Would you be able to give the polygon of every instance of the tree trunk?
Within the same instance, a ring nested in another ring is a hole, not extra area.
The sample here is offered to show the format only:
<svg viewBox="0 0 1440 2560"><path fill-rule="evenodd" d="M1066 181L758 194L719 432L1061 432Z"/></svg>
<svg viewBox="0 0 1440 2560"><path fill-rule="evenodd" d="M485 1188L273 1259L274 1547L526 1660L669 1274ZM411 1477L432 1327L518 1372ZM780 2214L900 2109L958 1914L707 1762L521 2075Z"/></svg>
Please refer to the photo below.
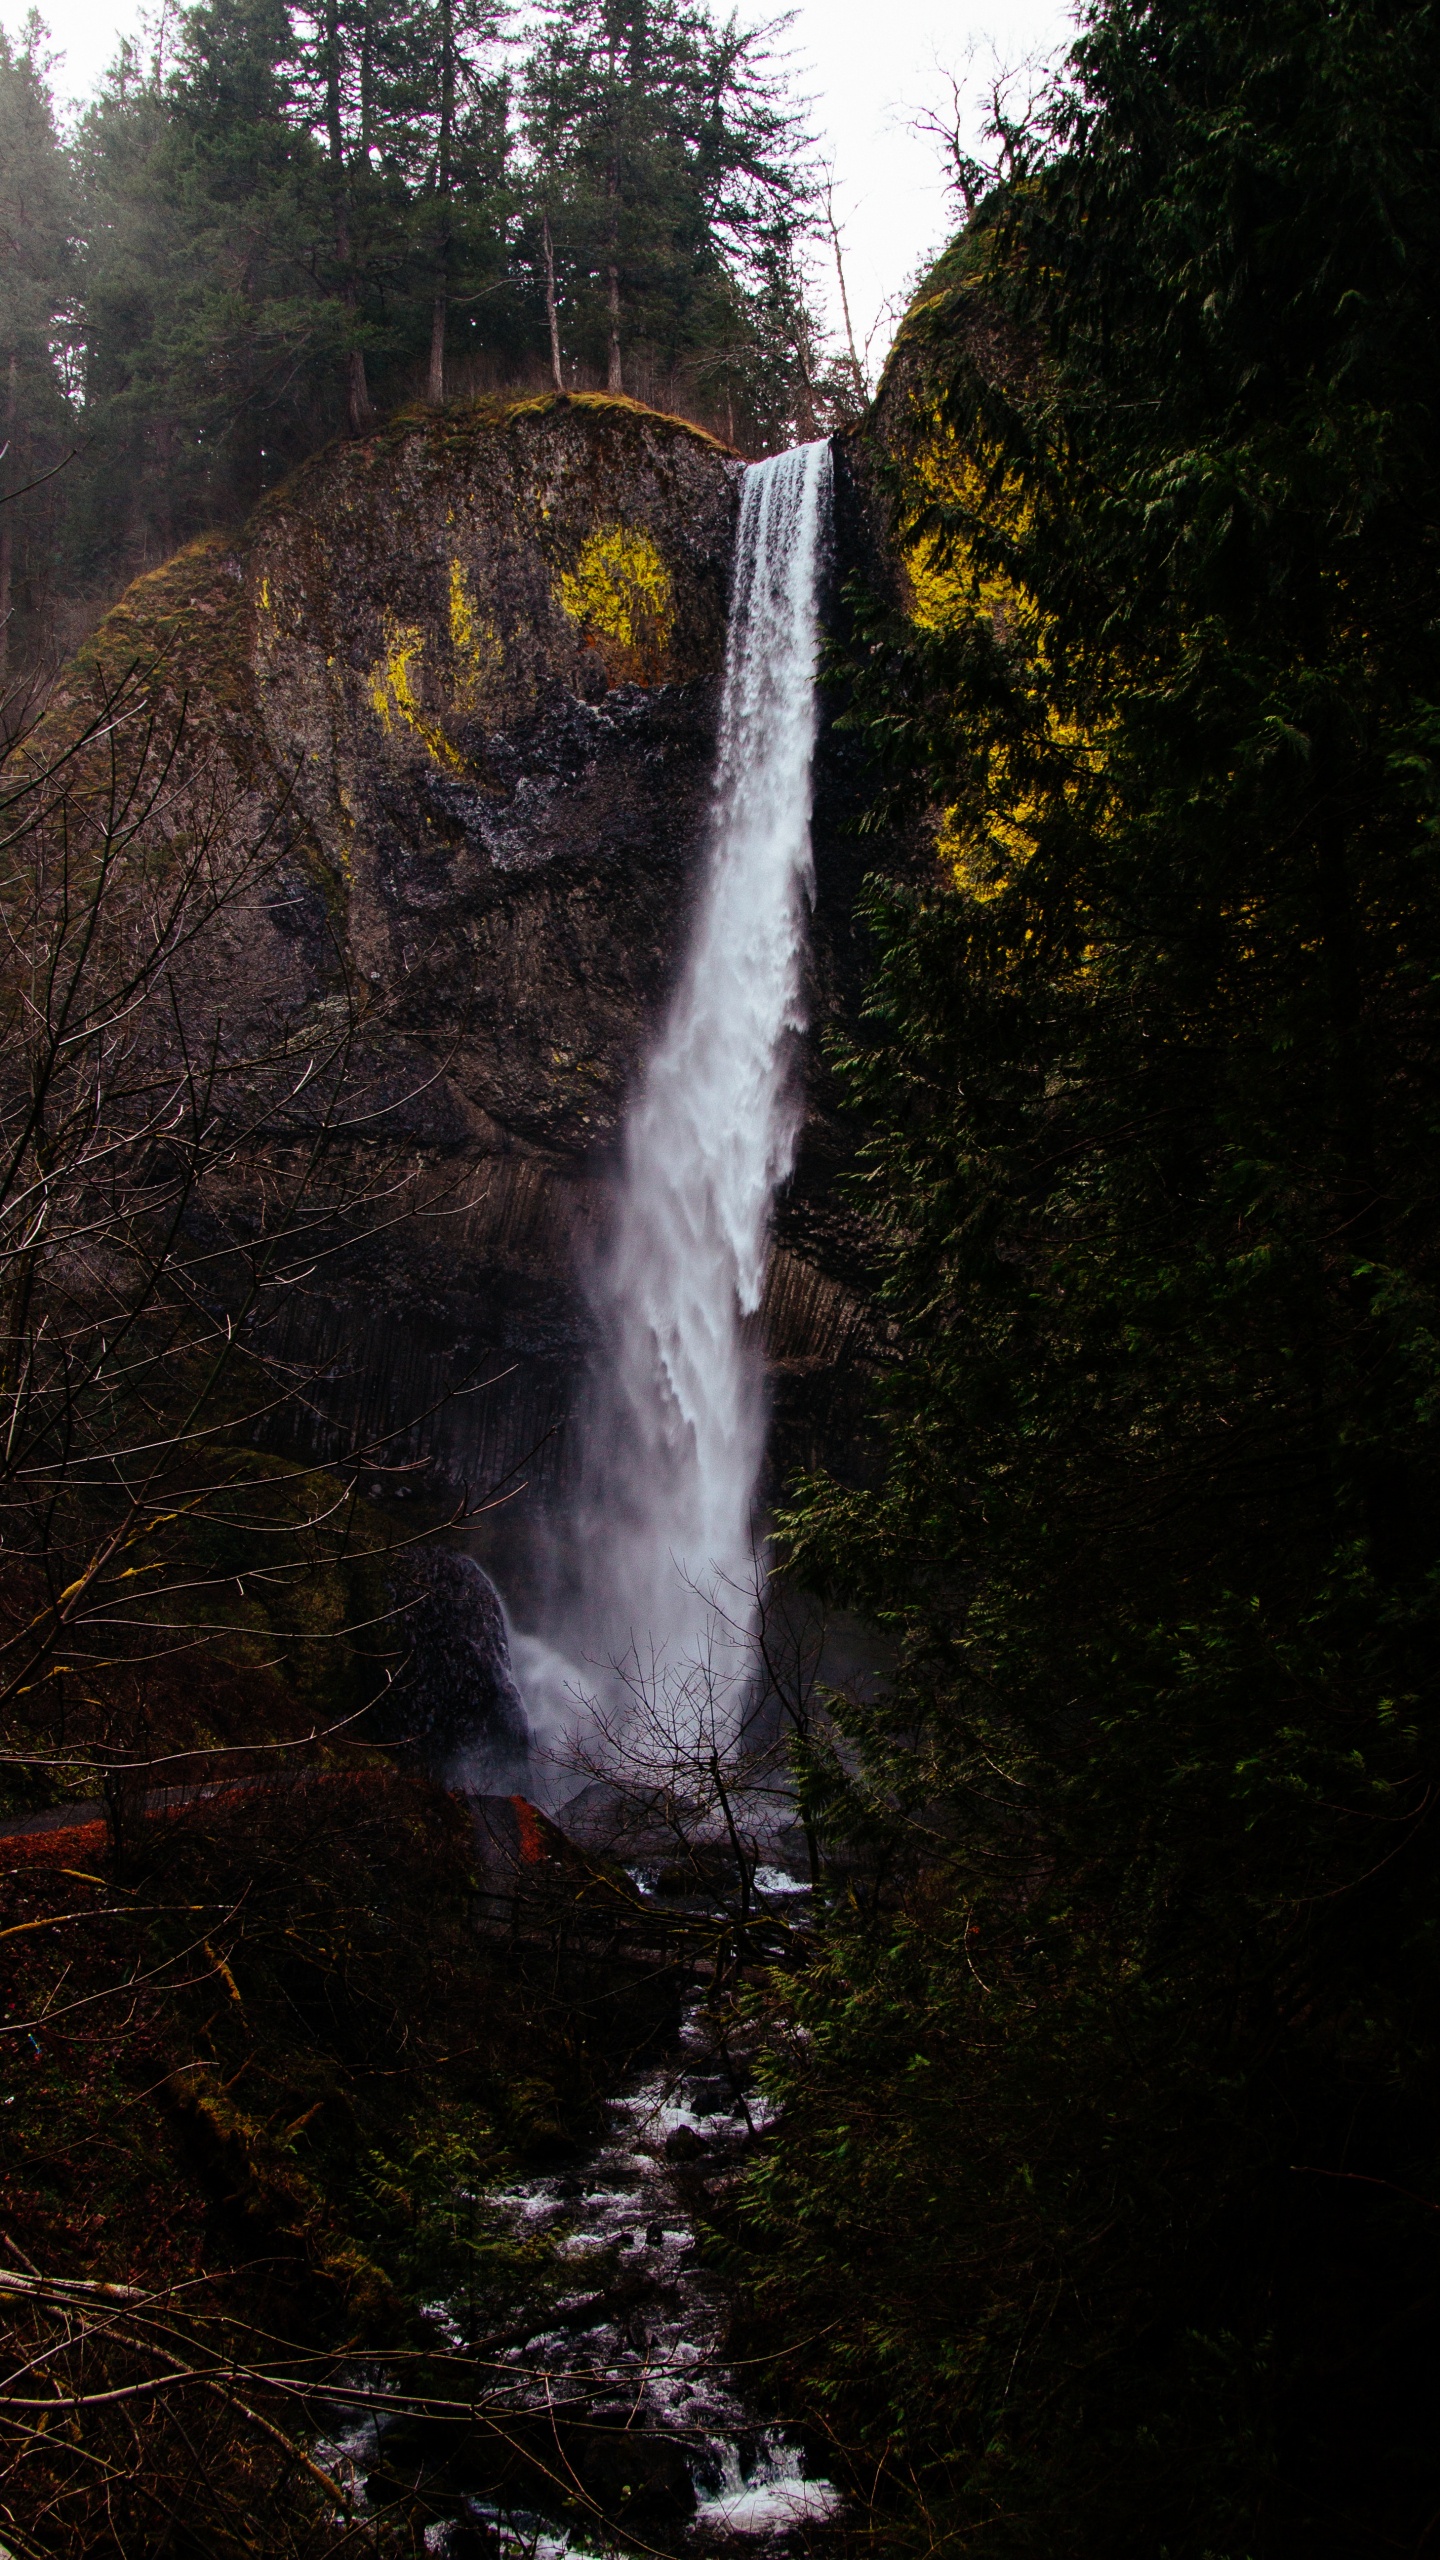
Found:
<svg viewBox="0 0 1440 2560"><path fill-rule="evenodd" d="M812 442L817 436L817 419L814 388L802 319L796 342L796 352L800 386L800 395L797 401L796 425L801 441Z"/></svg>
<svg viewBox="0 0 1440 2560"><path fill-rule="evenodd" d="M325 20L326 137L330 164L336 252L342 279L341 300L354 325L358 309L358 293L355 275L340 103L340 36L338 0L326 0ZM348 414L352 433L364 433L373 422L363 348L355 344L349 351L347 371Z"/></svg>
<svg viewBox="0 0 1440 2560"><path fill-rule="evenodd" d="M4 681L9 668L12 606L14 501L0 506L0 684ZM18 358L13 349L8 360L4 426L4 442L7 460L11 457L18 406Z"/></svg>
<svg viewBox="0 0 1440 2560"><path fill-rule="evenodd" d="M368 168L374 128L375 80L374 75L373 13L368 5L361 12L361 36L359 89L360 99L359 158Z"/></svg>
<svg viewBox="0 0 1440 2560"><path fill-rule="evenodd" d="M433 303L427 398L432 407L442 407L445 399L445 352L451 243L449 212L452 172L455 83L455 57L453 0L441 0L440 19L441 65L440 114L436 161L437 231L437 284Z"/></svg>
<svg viewBox="0 0 1440 2560"><path fill-rule="evenodd" d="M553 381L557 391L564 388L556 296L553 242L548 213L543 219L543 242L546 294L546 304L549 332Z"/></svg>
<svg viewBox="0 0 1440 2560"><path fill-rule="evenodd" d="M352 432L358 435L368 432L374 421L374 409L370 397L363 349L357 346L350 351L348 370L348 414ZM353 284L346 294L347 307L353 312L357 309Z"/></svg>
<svg viewBox="0 0 1440 2560"><path fill-rule="evenodd" d="M618 261L618 203L620 191L620 174L617 160L612 158L607 173L607 193L610 203L608 286L609 342L608 389L613 393L624 392L620 332L620 287Z"/></svg>
<svg viewBox="0 0 1440 2560"><path fill-rule="evenodd" d="M609 347L608 390L614 393L623 393L623 376L620 331L620 296L618 267L612 263L608 269L608 305L610 326Z"/></svg>
<svg viewBox="0 0 1440 2560"><path fill-rule="evenodd" d="M428 402L433 407L442 407L445 399L445 352L447 309L447 295L443 287L436 294L433 304L427 391Z"/></svg>
<svg viewBox="0 0 1440 2560"><path fill-rule="evenodd" d="M823 189L822 202L831 240L840 296L848 357L857 395L863 404L869 399L867 382L857 349L851 317L841 241L833 205L833 182L827 181Z"/></svg>

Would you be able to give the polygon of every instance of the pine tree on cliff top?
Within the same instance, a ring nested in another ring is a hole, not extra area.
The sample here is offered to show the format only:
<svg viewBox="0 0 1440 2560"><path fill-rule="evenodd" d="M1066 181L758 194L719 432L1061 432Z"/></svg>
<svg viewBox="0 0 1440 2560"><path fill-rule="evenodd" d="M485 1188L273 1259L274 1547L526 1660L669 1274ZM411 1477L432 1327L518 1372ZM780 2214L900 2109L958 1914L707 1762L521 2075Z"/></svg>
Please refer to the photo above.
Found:
<svg viewBox="0 0 1440 2560"><path fill-rule="evenodd" d="M612 390L640 389L649 369L669 375L688 366L717 384L754 368L769 268L792 253L809 195L804 131L770 51L774 30L717 26L707 10L675 0L547 0L525 74L523 115L537 215L549 224L563 307L565 352L601 374Z"/></svg>
<svg viewBox="0 0 1440 2560"><path fill-rule="evenodd" d="M75 148L85 237L86 457L76 486L72 537L77 577L120 574L164 555L202 525L234 516L344 418L336 395L345 358L340 304L325 293L328 213L318 152L296 120L290 21L277 0L244 7L220 0L190 13L178 62L141 64L128 44L80 127Z"/></svg>
<svg viewBox="0 0 1440 2560"><path fill-rule="evenodd" d="M431 0L418 15L408 83L412 226L416 263L432 277L427 395L432 405L442 405L446 392L446 347L458 321L464 334L474 333L478 304L493 300L505 283L509 199L509 80L498 68L497 42L505 15L497 0Z"/></svg>
<svg viewBox="0 0 1440 2560"><path fill-rule="evenodd" d="M300 20L278 0L209 0L188 13L178 59L141 65L128 47L81 125L76 151L85 235L86 455L72 502L72 548L79 575L102 573L118 548L131 567L164 553L202 524L236 516L318 442L413 393L443 305L442 335L472 336L476 312L492 330L506 261L507 90L495 67L495 12L483 5L376 7ZM115 487L126 489L128 514L115 511Z"/></svg>
<svg viewBox="0 0 1440 2560"><path fill-rule="evenodd" d="M759 449L813 428L811 332L802 269L807 143L764 29L744 31L676 0L636 7L556 0L527 32L528 66L510 72L512 30L501 0L199 0L182 18L178 50L143 61L127 41L69 153L78 197L85 446L62 506L71 587L110 587L210 522L232 520L328 435L362 429L403 402L533 381L540 364L564 386L615 378L633 392L696 408ZM523 95L526 153L521 167L511 93Z"/></svg>

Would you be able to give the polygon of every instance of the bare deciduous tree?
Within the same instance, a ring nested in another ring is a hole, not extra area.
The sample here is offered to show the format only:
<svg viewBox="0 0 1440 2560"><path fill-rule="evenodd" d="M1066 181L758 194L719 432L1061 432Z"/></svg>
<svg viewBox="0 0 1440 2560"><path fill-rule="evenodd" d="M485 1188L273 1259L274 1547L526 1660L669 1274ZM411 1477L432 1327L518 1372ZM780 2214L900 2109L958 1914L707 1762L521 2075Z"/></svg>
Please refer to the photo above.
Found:
<svg viewBox="0 0 1440 2560"><path fill-rule="evenodd" d="M0 2028L0 2067L31 2057L66 2073L92 2047L123 2057L208 1996L236 2004L248 1889L137 1890L139 1819L175 1786L213 1813L248 1786L259 1829L305 1796L292 1755L353 1737L354 1712L316 1715L315 1655L355 1646L375 1687L404 1662L406 1612L388 1585L389 1560L437 1524L398 1537L365 1495L377 1480L420 1472L401 1448L420 1416L378 1439L347 1439L329 1415L289 1314L299 1291L415 1211L419 1174L366 1065L384 1031L383 1009L336 939L322 989L285 1008L237 995L232 954L291 861L286 809L251 823L228 764L209 756L153 671L134 670L43 716L0 721L0 1009L0 1770L11 1801L99 1792L110 1824L109 1877L17 1867L0 1954L26 1977ZM157 2237L155 2278L111 2283L57 2249L43 2268L5 2234L0 2284L11 2351L0 2379L0 2540L18 2556L137 2549L408 2551L408 2527L367 2516L309 2445L334 2403L335 2361L245 2325L219 2269L177 2278ZM319 1423L330 1432L324 1465L307 1453ZM227 1680L235 1716L216 1722Z"/></svg>
<svg viewBox="0 0 1440 2560"><path fill-rule="evenodd" d="M1049 111L1054 79L1045 59L1032 53L1013 65L1002 63L992 44L985 49L989 57L984 69L977 69L978 44L971 42L960 71L937 61L935 67L949 94L949 106L924 106L911 119L911 129L940 145L949 183L969 220L983 199L995 186L1023 180L1042 160L1049 146Z"/></svg>
<svg viewBox="0 0 1440 2560"><path fill-rule="evenodd" d="M691 1658L678 1662L633 1648L576 1693L572 1730L551 1756L565 1784L586 1790L567 1820L571 1835L627 1872L635 1914L653 1914L657 1891L706 1947L717 1999L751 1965L783 1960L795 1947L803 1885L821 1881L821 1849L793 1779L796 1748L808 1748L829 1727L821 1668L825 1642L824 1616L805 1596L770 1582L758 1558L749 1588L705 1590L706 1634ZM804 1842L805 1879L795 1874L798 1841Z"/></svg>
<svg viewBox="0 0 1440 2560"><path fill-rule="evenodd" d="M382 1028L382 1010L336 944L328 994L292 1016L257 1024L230 1012L230 946L272 887L286 850L283 808L253 835L239 822L233 782L192 747L182 713L162 717L154 684L134 673L103 689L87 718L23 731L0 756L0 1707L16 1757L93 1772L162 1759L145 1738L144 1690L198 1649L246 1647L283 1640L284 1595L377 1535L356 1507L361 1481L415 1469L395 1454L401 1434L340 1448L323 1474L276 1455L316 1413L315 1381L291 1349L295 1296L332 1262L412 1213L418 1173L386 1131L394 1105L366 1105L357 1068Z"/></svg>

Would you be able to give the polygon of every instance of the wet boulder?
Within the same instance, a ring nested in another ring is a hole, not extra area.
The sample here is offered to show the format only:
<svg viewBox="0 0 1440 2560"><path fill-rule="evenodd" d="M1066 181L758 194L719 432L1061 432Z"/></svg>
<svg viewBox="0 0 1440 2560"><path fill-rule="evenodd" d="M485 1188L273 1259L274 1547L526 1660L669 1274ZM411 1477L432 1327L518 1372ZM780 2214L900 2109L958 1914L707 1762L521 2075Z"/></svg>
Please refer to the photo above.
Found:
<svg viewBox="0 0 1440 2560"><path fill-rule="evenodd" d="M596 2431L578 2446L578 2473L585 2490L611 2518L656 2520L692 2514L695 2504L695 2491L684 2449L674 2438L660 2431L630 2427Z"/></svg>
<svg viewBox="0 0 1440 2560"><path fill-rule="evenodd" d="M405 1651L404 1665L379 1711L382 1737L412 1753L431 1774L443 1783L490 1787L500 1792L523 1787L529 1769L529 1731L523 1703L513 1674L504 1611L491 1581L471 1556L439 1547L414 1549L395 1562L391 1575L391 1598Z"/></svg>

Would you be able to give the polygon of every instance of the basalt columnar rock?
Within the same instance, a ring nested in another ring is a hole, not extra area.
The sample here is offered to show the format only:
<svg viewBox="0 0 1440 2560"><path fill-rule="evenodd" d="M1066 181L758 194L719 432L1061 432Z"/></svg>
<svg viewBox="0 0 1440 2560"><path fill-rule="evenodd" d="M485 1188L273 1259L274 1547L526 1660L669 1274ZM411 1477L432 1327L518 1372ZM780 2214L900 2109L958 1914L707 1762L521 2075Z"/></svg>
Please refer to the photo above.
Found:
<svg viewBox="0 0 1440 2560"><path fill-rule="evenodd" d="M313 458L236 536L208 538L129 590L68 680L158 654L171 695L186 697L186 759L225 793L228 829L269 834L283 856L230 919L223 1000L230 1025L320 1024L358 999L368 1015L355 1062L369 1123L367 1167L404 1171L406 1213L297 1291L289 1343L296 1360L325 1371L325 1413L348 1432L388 1430L419 1416L408 1438L475 1494L548 1479L564 1464L565 1420L588 1342L583 1270L624 1105L676 971L705 833L741 463L690 425L601 396L536 398L402 421ZM791 1454L812 1454L849 1428L845 1379L863 1359L865 1325L835 1173L845 1144L817 1080L799 1174L783 1207L765 1320ZM821 754L814 1014L846 1005L855 976L850 911L860 854L834 823L844 770Z"/></svg>

